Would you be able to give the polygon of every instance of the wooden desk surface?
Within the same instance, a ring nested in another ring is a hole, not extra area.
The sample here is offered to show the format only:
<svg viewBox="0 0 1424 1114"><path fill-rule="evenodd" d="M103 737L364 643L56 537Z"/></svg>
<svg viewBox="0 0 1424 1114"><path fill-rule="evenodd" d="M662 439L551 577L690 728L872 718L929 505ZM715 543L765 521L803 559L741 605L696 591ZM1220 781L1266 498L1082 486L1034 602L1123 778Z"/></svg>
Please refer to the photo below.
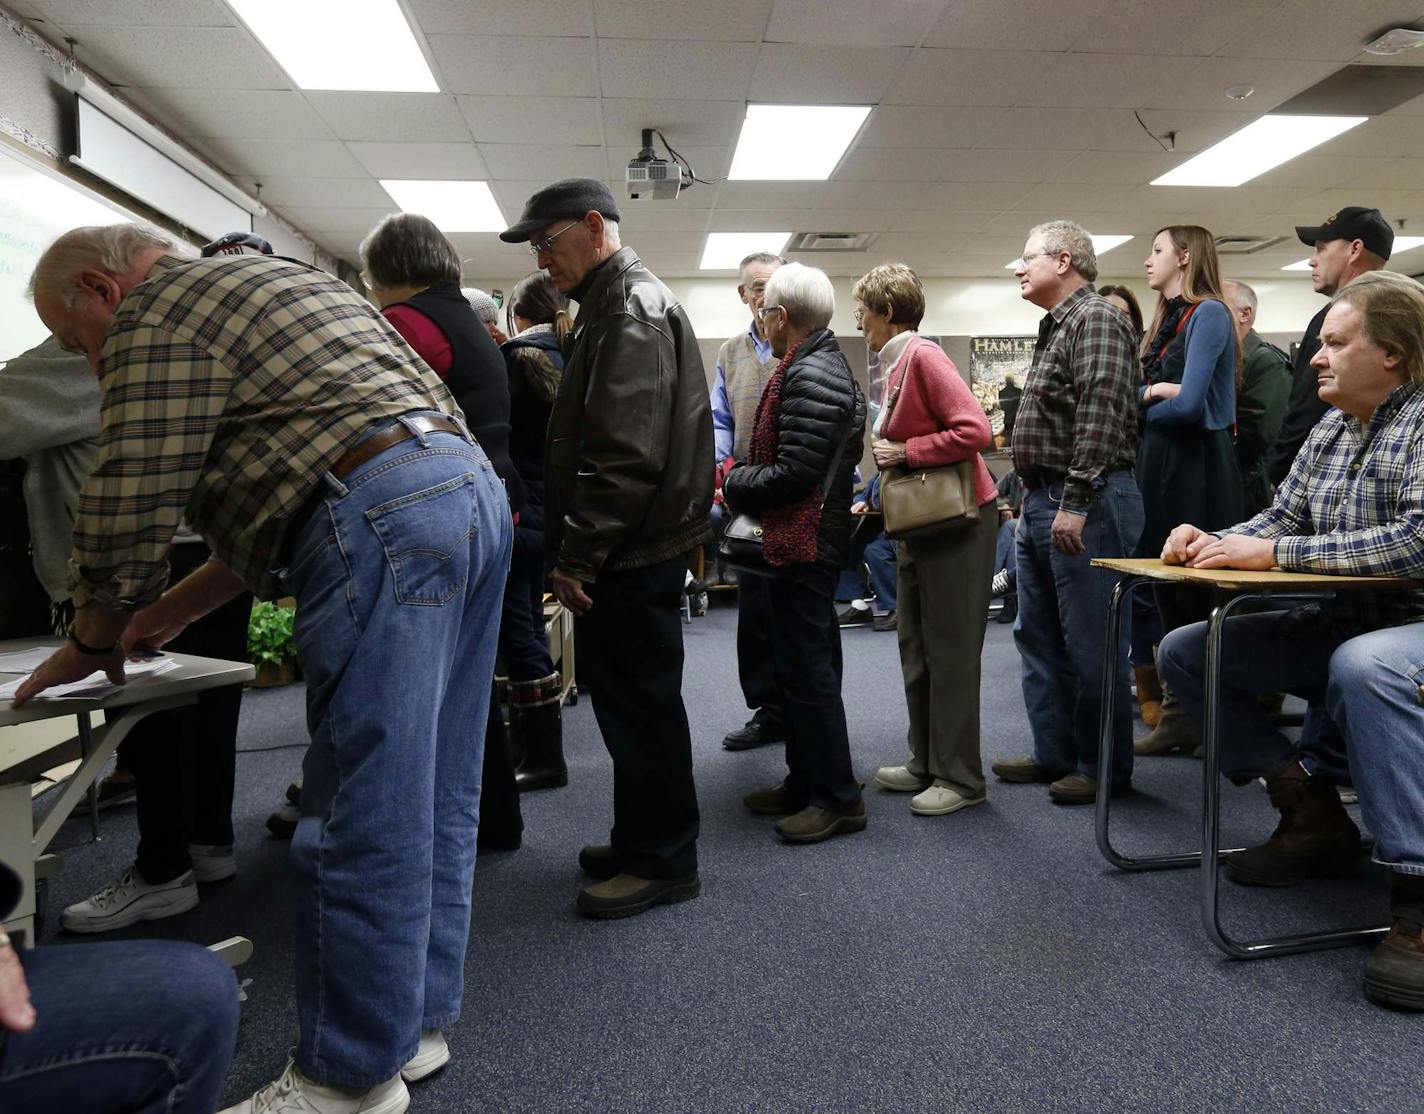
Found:
<svg viewBox="0 0 1424 1114"><path fill-rule="evenodd" d="M1394 577L1373 577L1287 572L1281 570L1257 571L1226 569L1203 570L1165 564L1159 559L1102 558L1093 560L1092 565L1114 571L1170 582L1190 582L1231 590L1277 588L1282 590L1299 589L1391 589L1424 587L1424 581Z"/></svg>

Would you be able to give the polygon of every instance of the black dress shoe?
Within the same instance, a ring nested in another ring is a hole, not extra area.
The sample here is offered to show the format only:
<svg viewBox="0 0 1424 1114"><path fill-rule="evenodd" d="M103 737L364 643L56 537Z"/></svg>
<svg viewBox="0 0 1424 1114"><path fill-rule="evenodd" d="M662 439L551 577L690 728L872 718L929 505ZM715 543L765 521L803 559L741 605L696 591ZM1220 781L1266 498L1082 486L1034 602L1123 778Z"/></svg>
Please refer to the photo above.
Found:
<svg viewBox="0 0 1424 1114"><path fill-rule="evenodd" d="M589 845L581 849L578 858L580 868L586 875L599 880L611 879L620 873L622 866L622 858L610 845Z"/></svg>
<svg viewBox="0 0 1424 1114"><path fill-rule="evenodd" d="M617 919L637 915L657 905L670 904L691 900L700 894L700 880L695 873L687 877L676 879L645 879L626 874L619 874L610 879L596 882L582 890L578 896L577 907L580 913L593 919Z"/></svg>
<svg viewBox="0 0 1424 1114"><path fill-rule="evenodd" d="M765 745L784 742L784 729L780 723L754 717L743 727L727 734L723 741L724 748L733 751L747 750Z"/></svg>

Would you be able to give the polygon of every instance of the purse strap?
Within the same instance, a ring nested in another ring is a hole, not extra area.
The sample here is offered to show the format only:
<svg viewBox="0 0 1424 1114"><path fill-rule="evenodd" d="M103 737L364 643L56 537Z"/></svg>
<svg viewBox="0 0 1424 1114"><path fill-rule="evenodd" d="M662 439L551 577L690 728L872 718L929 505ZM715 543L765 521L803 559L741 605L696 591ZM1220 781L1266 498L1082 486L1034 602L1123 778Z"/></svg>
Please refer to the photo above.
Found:
<svg viewBox="0 0 1424 1114"><path fill-rule="evenodd" d="M885 428L889 421L909 373L910 367L909 363L910 349L914 342L910 340L900 358L907 364L905 370L886 404L884 418L881 424L881 430ZM894 370L892 366L890 373Z"/></svg>
<svg viewBox="0 0 1424 1114"><path fill-rule="evenodd" d="M847 431L842 433L837 446L833 454L826 478L822 486L823 490L823 498L820 506L823 511L829 497L831 485L834 479L848 439ZM851 413L847 415L845 424L848 426L854 412L854 403L852 403Z"/></svg>

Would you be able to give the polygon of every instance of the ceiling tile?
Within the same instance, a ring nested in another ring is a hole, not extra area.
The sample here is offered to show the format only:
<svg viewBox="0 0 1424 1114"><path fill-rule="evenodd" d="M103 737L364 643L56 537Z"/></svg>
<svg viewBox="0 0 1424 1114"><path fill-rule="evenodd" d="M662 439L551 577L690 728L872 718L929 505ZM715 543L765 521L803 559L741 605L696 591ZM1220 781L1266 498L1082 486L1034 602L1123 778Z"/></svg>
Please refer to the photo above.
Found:
<svg viewBox="0 0 1424 1114"><path fill-rule="evenodd" d="M984 49L1043 51L1066 51L1089 28L1095 28L1113 0L995 0L991 3L950 3L926 40L925 45L963 50Z"/></svg>
<svg viewBox="0 0 1424 1114"><path fill-rule="evenodd" d="M1279 7L1283 0L1194 0L1188 12L1177 0L1114 0L1108 7L1099 10L1091 24L1080 27L1072 46L1076 49L1127 55L1142 54L1207 56L1226 46L1239 34L1242 27Z"/></svg>
<svg viewBox="0 0 1424 1114"><path fill-rule="evenodd" d="M1418 188L1424 181L1424 158L1389 158L1369 159L1356 157L1348 160L1330 160L1345 177L1336 182L1321 182L1326 187L1348 186L1360 190L1362 194L1369 190Z"/></svg>
<svg viewBox="0 0 1424 1114"><path fill-rule="evenodd" d="M810 210L791 207L784 208L746 209L719 208L713 211L707 224L707 231L726 232L752 232L786 230L795 231L806 231L814 226L823 228Z"/></svg>
<svg viewBox="0 0 1424 1114"><path fill-rule="evenodd" d="M353 142L346 145L351 153L374 178L482 180L488 178L488 171L475 146L469 143L441 143Z"/></svg>
<svg viewBox="0 0 1424 1114"><path fill-rule="evenodd" d="M1235 34L1217 49L1220 55L1289 59L1322 59L1340 62L1350 61L1360 53L1363 43L1390 26L1415 24L1424 13L1417 0L1351 0L1347 5L1334 0L1290 0L1258 13L1252 18L1240 20Z"/></svg>
<svg viewBox="0 0 1424 1114"><path fill-rule="evenodd" d="M823 196L830 183L817 181L728 181L719 185L715 190L716 209L805 208L815 204Z"/></svg>
<svg viewBox="0 0 1424 1114"><path fill-rule="evenodd" d="M579 177L604 178L609 172L604 148L595 146L516 145L510 144L480 144L479 149L493 181L526 181L542 178L547 182L564 178Z"/></svg>
<svg viewBox="0 0 1424 1114"><path fill-rule="evenodd" d="M625 39L599 39L599 80L603 96L624 98L657 98L703 100L738 100L744 97L756 64L758 46L753 43L680 43Z"/></svg>
<svg viewBox="0 0 1424 1114"><path fill-rule="evenodd" d="M657 127L680 149L684 146L699 147L729 146L735 142L745 115L745 106L742 100L658 100L603 98L602 105L605 140L612 144L641 142L641 129Z"/></svg>
<svg viewBox="0 0 1424 1114"><path fill-rule="evenodd" d="M345 207L387 207L392 211L397 206L376 180L368 179L264 176L261 180L260 200L278 207L293 206L307 208L330 205ZM253 180L248 176L243 176L244 182Z"/></svg>
<svg viewBox="0 0 1424 1114"><path fill-rule="evenodd" d="M1417 116L1391 113L1381 117L1376 117L1319 147L1316 152L1348 160L1358 156L1377 157L1424 157L1424 127Z"/></svg>
<svg viewBox="0 0 1424 1114"><path fill-rule="evenodd" d="M832 46L768 43L761 48L749 94L749 99L792 103L859 104L876 104L896 80L913 52L907 48Z"/></svg>
<svg viewBox="0 0 1424 1114"><path fill-rule="evenodd" d="M1338 67L1335 62L1316 60L1290 60L1259 58L1217 57L1199 60L1197 69L1191 81L1178 90L1173 107L1182 107L1246 112L1255 115L1269 111L1333 73ZM1257 91L1244 101L1233 101L1224 94L1228 87L1242 84L1254 86Z"/></svg>
<svg viewBox="0 0 1424 1114"><path fill-rule="evenodd" d="M443 86L447 92L470 94L557 96L590 96L595 94L593 40L582 38L536 37L499 37L487 35L442 34L428 36L428 41L444 79Z"/></svg>
<svg viewBox="0 0 1424 1114"><path fill-rule="evenodd" d="M457 101L476 142L513 143L545 142L551 144L595 144L603 142L603 131L598 99L591 98L477 96L459 96Z"/></svg>
<svg viewBox="0 0 1424 1114"><path fill-rule="evenodd" d="M834 207L832 200L813 209L797 227L797 231L838 232L878 232L887 230L896 225L905 210L878 209L866 207L859 207L847 209ZM719 216L714 213L714 220Z"/></svg>
<svg viewBox="0 0 1424 1114"><path fill-rule="evenodd" d="M131 87L121 90L120 96L140 111L176 134L223 137L264 135L279 139L335 139L333 131L298 92L287 90L181 89Z"/></svg>
<svg viewBox="0 0 1424 1114"><path fill-rule="evenodd" d="M355 236L358 241L388 214L399 209L393 202L388 202L386 206L352 207L323 205L311 206L290 206L280 207L283 215L301 228L310 230L317 235L334 232Z"/></svg>
<svg viewBox="0 0 1424 1114"><path fill-rule="evenodd" d="M1183 89L1194 89L1202 59L1194 57L1158 57L1085 53L1071 53L1040 60L1040 64L1027 71L1023 94L1018 103L1025 106L1148 109L1185 107ZM1083 80L1083 75L1092 75L1092 80Z"/></svg>
<svg viewBox="0 0 1424 1114"><path fill-rule="evenodd" d="M1013 106L1020 103L1025 91L1025 79L1038 82L1044 73L1057 71L1056 61L1039 53L1012 51L920 49L903 69L885 100L889 104Z"/></svg>
<svg viewBox="0 0 1424 1114"><path fill-rule="evenodd" d="M469 141L469 129L453 98L445 94L385 92L310 91L304 96L341 139L357 141L397 141L420 142Z"/></svg>
<svg viewBox="0 0 1424 1114"><path fill-rule="evenodd" d="M245 30L234 27L94 27L80 35L76 53L81 63L113 85L135 85L157 88L188 87L206 89L288 89L293 86L269 55L261 49Z"/></svg>
<svg viewBox="0 0 1424 1114"><path fill-rule="evenodd" d="M772 0L720 0L716 3L708 3L704 0L593 0L596 34L602 38L634 38L668 40L690 40L760 42L771 12Z"/></svg>
<svg viewBox="0 0 1424 1114"><path fill-rule="evenodd" d="M116 27L157 26L233 26L236 22L231 12L220 0L30 0L29 7L48 19L67 28L98 26Z"/></svg>
<svg viewBox="0 0 1424 1114"><path fill-rule="evenodd" d="M632 234L641 233L655 234L665 231L700 231L706 227L709 219L709 210L692 208L681 205L681 198L676 202L620 202L622 219L621 224L625 240Z"/></svg>
<svg viewBox="0 0 1424 1114"><path fill-rule="evenodd" d="M1076 153L1039 150L987 150L914 147L896 148L859 145L848 154L836 171L836 178L842 180L876 180L891 178L913 181L969 182L1035 182L1047 180L1056 175L1063 162L1077 157Z"/></svg>
<svg viewBox="0 0 1424 1114"><path fill-rule="evenodd" d="M877 0L872 10L861 0L776 0L765 37L768 42L868 46L916 46L935 25L944 6L943 0L931 3L920 0Z"/></svg>
<svg viewBox="0 0 1424 1114"><path fill-rule="evenodd" d="M1183 161L1182 154L1160 151L1140 152L1092 150L1079 153L1067 152L1044 153L1051 168L1048 179L1068 183L1085 183L1135 185L1146 185Z"/></svg>
<svg viewBox="0 0 1424 1114"><path fill-rule="evenodd" d="M590 36L593 31L590 7L585 3L573 3L568 0L481 0L477 4L467 0L408 0L421 30L428 35L453 34L520 36Z"/></svg>
<svg viewBox="0 0 1424 1114"><path fill-rule="evenodd" d="M225 137L203 140L204 146L211 151L219 166L230 172L291 177L362 178L368 175L343 144L335 141L276 140L257 137L242 138Z"/></svg>

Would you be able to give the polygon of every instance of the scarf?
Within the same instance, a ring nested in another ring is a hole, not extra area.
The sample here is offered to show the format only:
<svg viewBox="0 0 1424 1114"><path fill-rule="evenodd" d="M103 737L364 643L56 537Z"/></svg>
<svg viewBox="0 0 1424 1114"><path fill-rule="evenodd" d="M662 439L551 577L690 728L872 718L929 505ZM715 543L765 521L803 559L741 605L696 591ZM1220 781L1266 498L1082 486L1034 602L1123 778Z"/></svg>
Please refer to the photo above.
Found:
<svg viewBox="0 0 1424 1114"><path fill-rule="evenodd" d="M1186 347L1185 327L1198 302L1188 305L1180 296L1169 301L1159 327L1142 359L1144 382L1149 385L1160 382L1180 384L1184 374Z"/></svg>
<svg viewBox="0 0 1424 1114"><path fill-rule="evenodd" d="M766 509L762 515L763 553L768 564L775 567L815 562L819 554L818 531L821 517L823 497L819 484L806 499L793 504ZM770 377L758 406L748 453L751 465L771 465L775 462L782 391L787 372L798 350L794 346L782 358Z"/></svg>

